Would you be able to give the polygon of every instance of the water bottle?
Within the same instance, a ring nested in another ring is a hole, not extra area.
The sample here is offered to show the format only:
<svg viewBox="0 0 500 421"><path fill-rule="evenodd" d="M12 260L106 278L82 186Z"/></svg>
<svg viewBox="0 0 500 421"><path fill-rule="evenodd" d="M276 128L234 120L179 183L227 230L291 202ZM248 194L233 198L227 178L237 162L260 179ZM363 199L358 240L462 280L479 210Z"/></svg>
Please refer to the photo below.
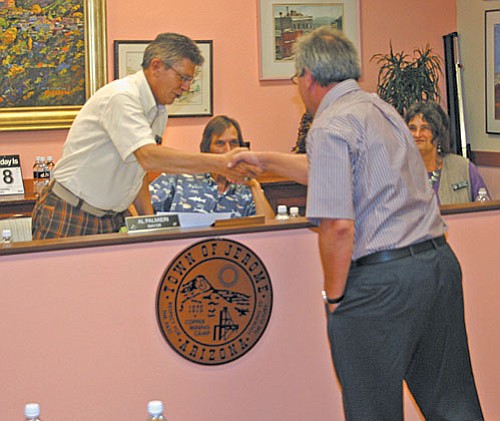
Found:
<svg viewBox="0 0 500 421"><path fill-rule="evenodd" d="M3 229L2 232L2 243L4 246L8 246L11 245L12 241L12 234L10 229Z"/></svg>
<svg viewBox="0 0 500 421"><path fill-rule="evenodd" d="M295 206L291 207L290 208L290 218L298 218L300 216L299 212L299 208Z"/></svg>
<svg viewBox="0 0 500 421"><path fill-rule="evenodd" d="M39 168L39 164L40 158L41 157L37 156L33 165L33 191L36 197L38 195L39 189L38 183L39 179L39 172L38 174Z"/></svg>
<svg viewBox="0 0 500 421"><path fill-rule="evenodd" d="M37 403L29 403L25 405L25 420L34 421L41 421L40 418L40 405Z"/></svg>
<svg viewBox="0 0 500 421"><path fill-rule="evenodd" d="M42 191L45 186L49 184L50 178L49 172L47 167L47 163L45 159L46 158L42 156L40 159L38 168L39 168L38 182L39 184L39 193L40 195Z"/></svg>
<svg viewBox="0 0 500 421"><path fill-rule="evenodd" d="M287 211L287 206L285 205L278 205L277 209L277 213L275 217L276 220L282 220L282 221L290 219Z"/></svg>
<svg viewBox="0 0 500 421"><path fill-rule="evenodd" d="M485 202L490 201L490 198L487 192L486 188L482 187L480 189L479 187L477 198L476 196L475 202Z"/></svg>
<svg viewBox="0 0 500 421"><path fill-rule="evenodd" d="M47 162L46 164L49 177L49 181L52 180L53 176L53 172L55 165L52 155L47 157Z"/></svg>
<svg viewBox="0 0 500 421"><path fill-rule="evenodd" d="M166 420L163 415L163 402L159 400L155 400L148 402L147 408L148 414L148 416L147 421Z"/></svg>

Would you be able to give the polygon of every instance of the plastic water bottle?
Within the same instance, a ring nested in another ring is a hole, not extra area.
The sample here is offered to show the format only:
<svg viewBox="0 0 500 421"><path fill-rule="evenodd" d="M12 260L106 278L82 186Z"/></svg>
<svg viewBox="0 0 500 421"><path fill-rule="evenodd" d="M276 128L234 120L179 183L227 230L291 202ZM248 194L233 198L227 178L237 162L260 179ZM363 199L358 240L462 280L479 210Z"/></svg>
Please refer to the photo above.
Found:
<svg viewBox="0 0 500 421"><path fill-rule="evenodd" d="M148 402L147 408L148 414L148 416L147 421L165 420L166 421L166 419L163 414L163 402L159 400L155 400Z"/></svg>
<svg viewBox="0 0 500 421"><path fill-rule="evenodd" d="M29 403L25 405L25 420L34 421L41 421L40 418L40 405L37 403Z"/></svg>
<svg viewBox="0 0 500 421"><path fill-rule="evenodd" d="M39 171L38 177L39 187L39 194L40 194L45 186L49 184L50 179L50 175L48 170L47 163L45 160L45 157L40 157L39 167L38 165Z"/></svg>
<svg viewBox="0 0 500 421"><path fill-rule="evenodd" d="M300 216L299 212L299 208L295 206L291 207L290 208L290 219L297 218Z"/></svg>
<svg viewBox="0 0 500 421"><path fill-rule="evenodd" d="M38 180L39 182L39 164L40 158L41 157L37 156L33 165L33 191L36 197L38 195L39 191Z"/></svg>
<svg viewBox="0 0 500 421"><path fill-rule="evenodd" d="M52 156L48 156L47 159L46 165L49 177L49 181L52 180L53 176L53 172L55 165L54 161Z"/></svg>
<svg viewBox="0 0 500 421"><path fill-rule="evenodd" d="M278 205L277 209L277 213L275 217L276 220L288 220L289 218L289 216L287 210L287 206L285 205Z"/></svg>
<svg viewBox="0 0 500 421"><path fill-rule="evenodd" d="M475 200L475 202L486 202L491 200L487 192L486 188L482 187L478 190L478 194Z"/></svg>

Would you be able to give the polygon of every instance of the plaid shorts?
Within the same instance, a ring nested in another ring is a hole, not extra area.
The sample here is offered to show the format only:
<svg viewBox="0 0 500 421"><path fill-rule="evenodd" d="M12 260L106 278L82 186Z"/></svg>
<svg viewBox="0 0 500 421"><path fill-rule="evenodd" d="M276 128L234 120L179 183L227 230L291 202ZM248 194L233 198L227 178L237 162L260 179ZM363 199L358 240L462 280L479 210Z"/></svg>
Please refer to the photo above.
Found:
<svg viewBox="0 0 500 421"><path fill-rule="evenodd" d="M39 239L56 238L118 232L120 228L124 223L124 212L100 217L95 216L69 204L55 195L52 191L51 184L42 191L42 192L35 205L32 215L32 226L33 240Z"/></svg>

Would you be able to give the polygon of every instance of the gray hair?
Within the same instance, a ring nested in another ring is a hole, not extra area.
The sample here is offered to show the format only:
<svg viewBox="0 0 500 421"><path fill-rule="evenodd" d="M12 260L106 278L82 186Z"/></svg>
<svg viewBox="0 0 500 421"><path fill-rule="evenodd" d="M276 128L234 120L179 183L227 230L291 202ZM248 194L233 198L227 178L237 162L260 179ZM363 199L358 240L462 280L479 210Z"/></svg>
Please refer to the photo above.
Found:
<svg viewBox="0 0 500 421"><path fill-rule="evenodd" d="M143 58L142 67L144 69L148 68L151 62L154 58L158 58L166 65L170 67L176 63L181 61L184 59L188 59L196 66L202 66L204 59L198 47L195 42L186 36L174 33L161 33L146 48Z"/></svg>
<svg viewBox="0 0 500 421"><path fill-rule="evenodd" d="M358 80L361 75L361 71L359 63L358 53L354 45L343 33L328 26L323 26L300 38L296 46L295 53L296 53L295 60L296 74L302 76L306 68L311 72L314 79L322 86L327 86L332 83L341 81L352 78Z"/></svg>

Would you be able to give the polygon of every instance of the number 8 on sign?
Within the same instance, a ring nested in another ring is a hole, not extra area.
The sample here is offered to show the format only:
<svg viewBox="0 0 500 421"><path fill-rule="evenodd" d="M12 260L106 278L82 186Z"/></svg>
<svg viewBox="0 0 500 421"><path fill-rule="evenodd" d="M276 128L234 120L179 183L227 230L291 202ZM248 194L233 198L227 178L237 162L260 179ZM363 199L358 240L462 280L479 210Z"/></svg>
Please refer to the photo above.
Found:
<svg viewBox="0 0 500 421"><path fill-rule="evenodd" d="M7 195L24 194L24 188L21 170L19 155L0 155L0 195Z"/></svg>

